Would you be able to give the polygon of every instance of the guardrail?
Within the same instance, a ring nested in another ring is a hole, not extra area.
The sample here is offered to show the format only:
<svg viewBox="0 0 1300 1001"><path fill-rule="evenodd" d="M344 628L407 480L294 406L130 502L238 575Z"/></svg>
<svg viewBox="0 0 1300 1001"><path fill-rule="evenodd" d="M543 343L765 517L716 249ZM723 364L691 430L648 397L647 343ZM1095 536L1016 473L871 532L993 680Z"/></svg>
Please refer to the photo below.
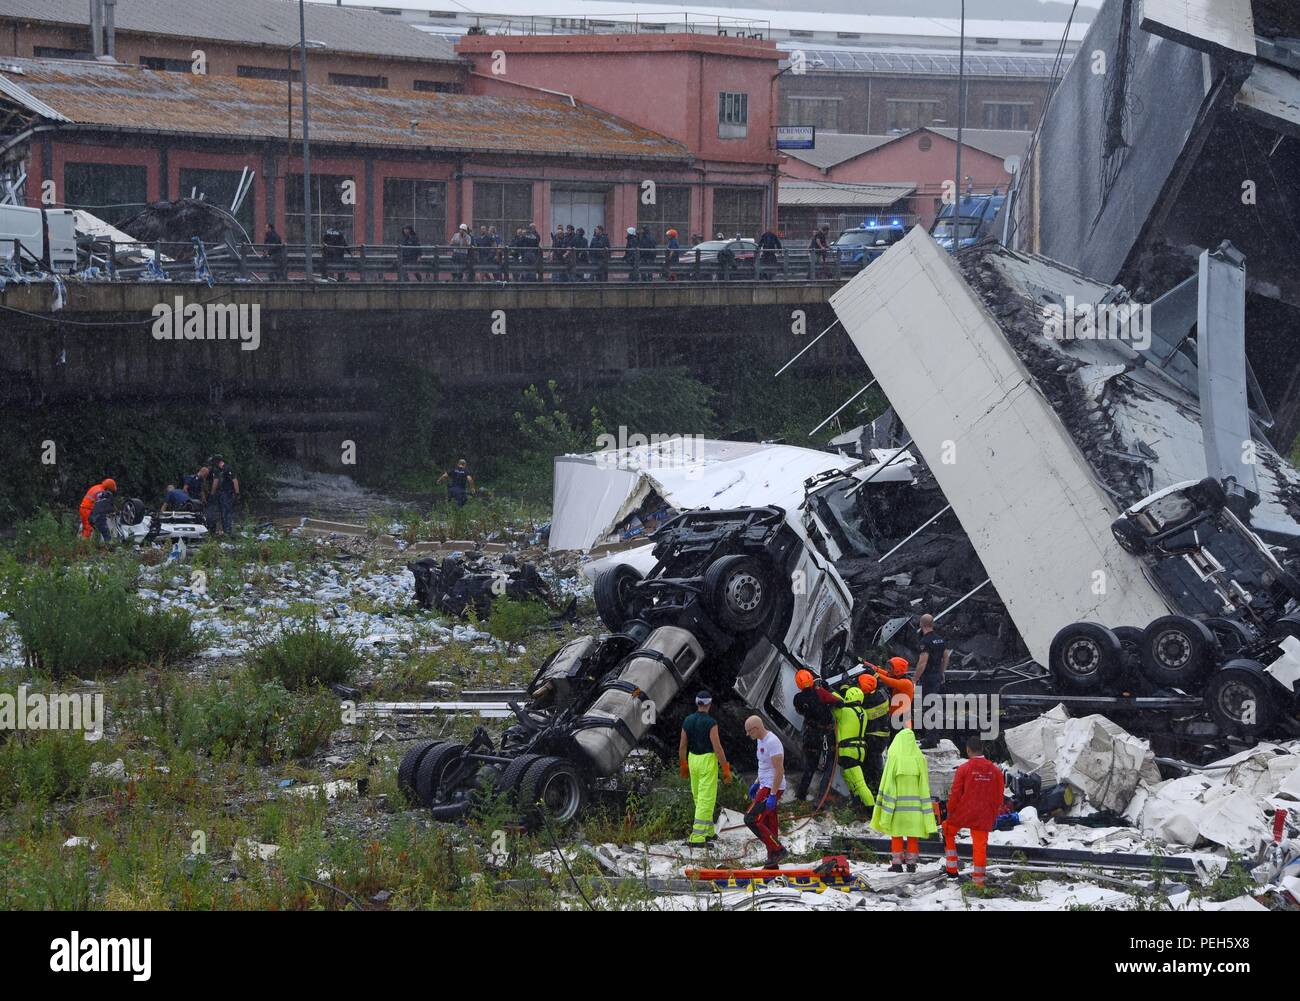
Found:
<svg viewBox="0 0 1300 1001"><path fill-rule="evenodd" d="M98 239L90 243L88 264L110 280L228 280L298 282L306 280L308 262L313 280L418 283L533 282L637 282L746 280L799 282L843 280L857 273L867 262L861 248L756 250L748 245L729 256L715 250L655 248L459 247L448 245L358 245L313 247L308 261L303 244L224 244L208 248L195 242L127 242Z"/></svg>

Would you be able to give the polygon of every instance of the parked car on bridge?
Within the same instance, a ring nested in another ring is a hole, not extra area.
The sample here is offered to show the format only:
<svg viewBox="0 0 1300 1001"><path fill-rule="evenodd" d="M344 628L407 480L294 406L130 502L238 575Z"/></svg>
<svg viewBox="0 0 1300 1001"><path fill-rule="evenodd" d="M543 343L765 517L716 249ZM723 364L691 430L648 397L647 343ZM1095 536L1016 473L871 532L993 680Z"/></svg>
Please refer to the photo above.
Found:
<svg viewBox="0 0 1300 1001"><path fill-rule="evenodd" d="M757 252L757 244L755 240L747 238L709 240L682 250L680 260L681 265L692 269L695 265L697 251L701 269L708 269L716 272L721 270L720 256L725 249L729 249L734 256L730 267L740 269L743 274L747 272L752 273L754 257Z"/></svg>

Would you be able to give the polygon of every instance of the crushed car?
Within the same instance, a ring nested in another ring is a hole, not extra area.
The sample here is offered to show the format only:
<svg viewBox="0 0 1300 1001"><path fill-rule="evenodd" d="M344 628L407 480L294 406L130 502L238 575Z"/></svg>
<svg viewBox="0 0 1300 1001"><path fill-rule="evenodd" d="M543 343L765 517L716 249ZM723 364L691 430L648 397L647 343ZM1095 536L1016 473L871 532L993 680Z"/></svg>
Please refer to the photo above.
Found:
<svg viewBox="0 0 1300 1001"><path fill-rule="evenodd" d="M415 599L419 606L457 617L465 617L472 611L481 621L491 614L493 601L498 597L520 600L536 600L548 607L557 619L573 620L576 610L576 598L561 603L533 564L520 561L508 552L494 561L481 552L475 551L467 554L442 557L426 557L406 564L415 581Z"/></svg>

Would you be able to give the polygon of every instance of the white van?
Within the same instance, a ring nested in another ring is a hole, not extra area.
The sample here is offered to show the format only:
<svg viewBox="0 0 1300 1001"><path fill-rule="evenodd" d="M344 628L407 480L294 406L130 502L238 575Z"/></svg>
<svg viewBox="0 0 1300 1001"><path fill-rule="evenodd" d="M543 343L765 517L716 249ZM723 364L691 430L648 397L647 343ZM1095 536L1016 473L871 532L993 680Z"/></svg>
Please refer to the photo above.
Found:
<svg viewBox="0 0 1300 1001"><path fill-rule="evenodd" d="M67 273L76 270L77 256L74 210L68 209L48 209L9 205L0 205L0 262L12 263L15 255L15 239L21 243L20 262L28 266L38 261L56 272Z"/></svg>

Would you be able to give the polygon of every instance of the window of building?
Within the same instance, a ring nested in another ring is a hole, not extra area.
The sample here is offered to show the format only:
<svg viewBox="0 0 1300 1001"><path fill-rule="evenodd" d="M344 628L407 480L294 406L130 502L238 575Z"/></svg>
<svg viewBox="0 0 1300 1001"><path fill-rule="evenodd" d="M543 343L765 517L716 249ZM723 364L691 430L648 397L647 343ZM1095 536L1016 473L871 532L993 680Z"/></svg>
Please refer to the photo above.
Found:
<svg viewBox="0 0 1300 1001"><path fill-rule="evenodd" d="M721 232L728 239L738 234L746 238L755 238L761 234L763 227L763 214L765 191L761 188L721 188L714 188L712 230L714 234Z"/></svg>
<svg viewBox="0 0 1300 1001"><path fill-rule="evenodd" d="M806 97L792 95L787 97L783 124L799 126L815 126L820 132L839 132L839 114L841 102L839 98Z"/></svg>
<svg viewBox="0 0 1300 1001"><path fill-rule="evenodd" d="M243 78L282 81L282 82L290 80L297 82L300 78L300 72L296 69L291 71L286 67L272 67L239 65L237 69L237 76Z"/></svg>
<svg viewBox="0 0 1300 1001"><path fill-rule="evenodd" d="M1029 130L1032 102L983 102L983 127L990 129L1013 130Z"/></svg>
<svg viewBox="0 0 1300 1001"><path fill-rule="evenodd" d="M139 56L139 64L143 67L155 71L178 72L191 72L193 68L192 60L150 56Z"/></svg>
<svg viewBox="0 0 1300 1001"><path fill-rule="evenodd" d="M814 33L812 31L800 30L790 30L790 37L806 38L810 38L814 37Z"/></svg>
<svg viewBox="0 0 1300 1001"><path fill-rule="evenodd" d="M927 152L931 149L933 144L931 136L928 134L922 134L918 140L918 147L920 151Z"/></svg>
<svg viewBox="0 0 1300 1001"><path fill-rule="evenodd" d="M446 186L445 182L398 178L385 178L383 184L383 221L382 242L388 246L400 243L402 226L412 225L423 245L442 245L448 239L446 213Z"/></svg>
<svg viewBox="0 0 1300 1001"><path fill-rule="evenodd" d="M311 177L312 235L313 244L318 246L324 230L331 227L338 229L349 243L354 243L354 216L355 206L344 201L345 193L352 178L344 175L322 175L313 173ZM283 237L288 243L303 242L303 178L301 174L287 174L285 186L285 207L286 225Z"/></svg>
<svg viewBox="0 0 1300 1001"><path fill-rule="evenodd" d="M244 176L241 171L199 168L180 168L178 196L201 198L230 212L240 184ZM253 241L257 243L258 235L254 233L255 179L233 214Z"/></svg>
<svg viewBox="0 0 1300 1001"><path fill-rule="evenodd" d="M977 37L975 40L976 44L981 45L997 46L1000 41L996 38Z"/></svg>
<svg viewBox="0 0 1300 1001"><path fill-rule="evenodd" d="M63 197L66 207L84 209L114 225L137 213L148 202L148 181L147 170L144 166L97 163L66 163L64 167Z"/></svg>
<svg viewBox="0 0 1300 1001"><path fill-rule="evenodd" d="M94 55L91 51L45 46L34 46L34 58L67 59L94 60Z"/></svg>
<svg viewBox="0 0 1300 1001"><path fill-rule="evenodd" d="M1019 43L1023 46L1038 46L1040 47L1044 44L1042 40L1034 39L1022 39Z"/></svg>
<svg viewBox="0 0 1300 1001"><path fill-rule="evenodd" d="M472 228L476 231L480 225L495 226L506 244L513 238L515 230L533 220L532 211L532 185L528 183L509 183L474 181ZM544 220L538 225L544 227Z"/></svg>
<svg viewBox="0 0 1300 1001"><path fill-rule="evenodd" d="M414 90L421 92L450 93L458 94L463 92L463 85L459 83L448 81L421 80L414 80Z"/></svg>
<svg viewBox="0 0 1300 1001"><path fill-rule="evenodd" d="M743 138L747 136L748 113L748 97L746 93L726 92L719 92L719 138Z"/></svg>
<svg viewBox="0 0 1300 1001"><path fill-rule="evenodd" d="M674 186L656 185L655 204L641 204L638 199L637 227L648 226L657 242L661 245L666 241L665 233L669 228L677 230L679 242L683 247L689 245L691 235L690 226L690 188L685 186Z"/></svg>
<svg viewBox="0 0 1300 1001"><path fill-rule="evenodd" d="M858 39L862 36L858 33L848 32L837 32L836 39L853 40Z"/></svg>
<svg viewBox="0 0 1300 1001"><path fill-rule="evenodd" d="M887 115L887 127L888 131L907 130L931 124L941 117L942 102L926 100L886 99Z"/></svg>
<svg viewBox="0 0 1300 1001"><path fill-rule="evenodd" d="M384 76L379 76L338 73L330 72L328 76L328 83L335 85L377 89L387 89L389 80Z"/></svg>

